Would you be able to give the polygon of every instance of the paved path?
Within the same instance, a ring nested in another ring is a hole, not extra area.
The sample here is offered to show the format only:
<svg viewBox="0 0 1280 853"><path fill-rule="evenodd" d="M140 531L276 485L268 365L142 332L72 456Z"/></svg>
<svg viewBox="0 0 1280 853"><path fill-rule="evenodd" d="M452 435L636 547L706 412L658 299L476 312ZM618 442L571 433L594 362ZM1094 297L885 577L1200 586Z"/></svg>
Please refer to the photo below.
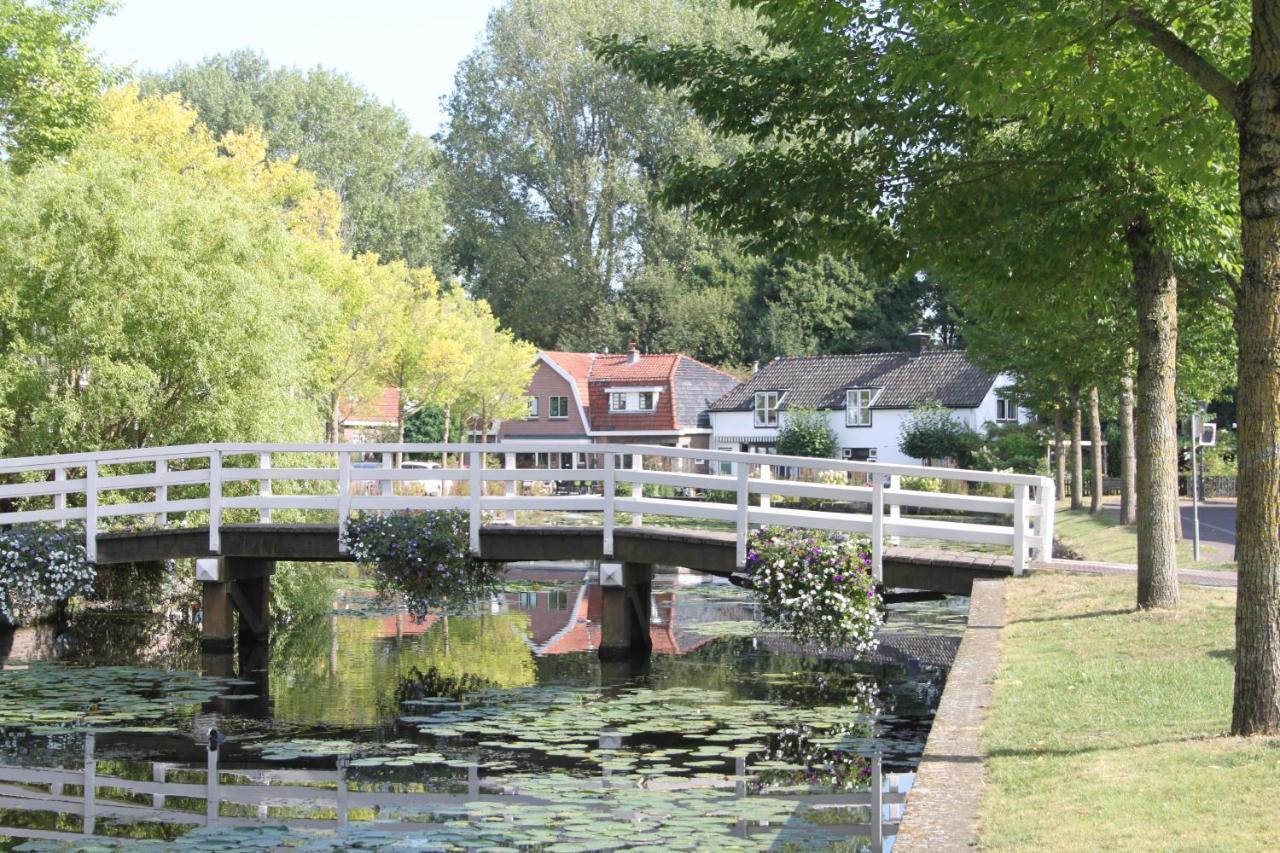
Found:
<svg viewBox="0 0 1280 853"><path fill-rule="evenodd" d="M906 805L904 817L894 844L895 853L906 851L970 851L977 839L979 808L986 780L986 755L982 747L982 736L1000 657L1000 630L1005 620L1005 584L997 580L974 580L968 624L946 684Z"/></svg>
<svg viewBox="0 0 1280 853"><path fill-rule="evenodd" d="M1032 561L1029 572L1051 570L1078 573L1110 575L1128 575L1136 577L1137 567L1129 564L1107 563L1091 561L1056 559L1048 562ZM1178 572L1180 583L1206 586L1234 588L1237 584L1236 573L1228 571L1220 571L1185 569Z"/></svg>

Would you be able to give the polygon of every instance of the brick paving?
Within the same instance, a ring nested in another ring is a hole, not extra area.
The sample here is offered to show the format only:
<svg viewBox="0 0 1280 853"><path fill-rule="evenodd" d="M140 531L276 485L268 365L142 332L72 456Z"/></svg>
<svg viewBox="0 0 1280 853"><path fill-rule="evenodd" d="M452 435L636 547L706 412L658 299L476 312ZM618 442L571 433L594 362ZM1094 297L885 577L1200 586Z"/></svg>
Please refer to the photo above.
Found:
<svg viewBox="0 0 1280 853"><path fill-rule="evenodd" d="M976 580L973 586L968 625L948 678L906 806L904 816L894 846L895 852L965 850L976 844L978 811L985 782L985 755L982 745L982 735L1000 657L1000 631L1005 619L1005 588L1002 580Z"/></svg>

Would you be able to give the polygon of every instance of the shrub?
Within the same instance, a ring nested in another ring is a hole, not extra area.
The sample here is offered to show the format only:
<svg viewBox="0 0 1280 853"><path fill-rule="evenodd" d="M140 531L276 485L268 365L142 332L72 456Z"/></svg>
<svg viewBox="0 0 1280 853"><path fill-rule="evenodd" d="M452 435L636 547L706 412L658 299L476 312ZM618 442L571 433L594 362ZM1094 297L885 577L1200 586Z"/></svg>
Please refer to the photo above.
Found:
<svg viewBox="0 0 1280 853"><path fill-rule="evenodd" d="M470 554L468 516L462 511L437 511L433 512L359 516L349 520L343 538L344 545L356 560L373 568L375 586L380 596L389 598L396 594L402 596L410 614L421 621L430 612L446 607L454 611L487 598L495 592L501 578L501 566L476 559Z"/></svg>
<svg viewBox="0 0 1280 853"><path fill-rule="evenodd" d="M810 409L797 408L787 410L777 438L777 450L780 455L799 456L821 458L831 458L835 456L838 446L838 437L831 427L827 414Z"/></svg>
<svg viewBox="0 0 1280 853"><path fill-rule="evenodd" d="M973 455L982 445L982 436L964 424L947 408L938 403L926 403L914 409L904 423L900 433L899 448L907 456L928 461L953 460L962 467L967 467Z"/></svg>
<svg viewBox="0 0 1280 853"><path fill-rule="evenodd" d="M901 485L902 489L935 493L942 491L942 482L939 478L929 477L919 477L903 476L901 479Z"/></svg>
<svg viewBox="0 0 1280 853"><path fill-rule="evenodd" d="M33 527L17 527L0 532L0 618L13 623L61 600L90 593L96 578L96 570L86 557L83 532L72 529Z"/></svg>
<svg viewBox="0 0 1280 853"><path fill-rule="evenodd" d="M881 603L872 574L870 545L866 538L769 526L755 533L749 541L746 566L765 623L783 630L797 641L825 648L841 647L864 653L874 647L876 629L882 622Z"/></svg>
<svg viewBox="0 0 1280 853"><path fill-rule="evenodd" d="M1047 466L1045 455L1045 438L1041 426L1033 424L1003 424L987 423L986 428L986 443L974 457L973 464L979 468L1029 474L1041 473Z"/></svg>

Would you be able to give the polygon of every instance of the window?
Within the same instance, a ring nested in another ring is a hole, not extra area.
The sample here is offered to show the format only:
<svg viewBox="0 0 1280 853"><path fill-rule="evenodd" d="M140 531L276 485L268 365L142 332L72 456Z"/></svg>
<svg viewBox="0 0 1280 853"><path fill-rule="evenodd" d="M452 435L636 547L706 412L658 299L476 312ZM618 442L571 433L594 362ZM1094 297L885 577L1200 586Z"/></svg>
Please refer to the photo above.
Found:
<svg viewBox="0 0 1280 853"><path fill-rule="evenodd" d="M620 412L626 410L626 394L619 392L609 393L609 407L611 412Z"/></svg>
<svg viewBox="0 0 1280 853"><path fill-rule="evenodd" d="M552 589L547 592L547 601L549 610L567 610L569 605L567 591L562 589Z"/></svg>
<svg viewBox="0 0 1280 853"><path fill-rule="evenodd" d="M1002 395L996 395L996 418L997 422L1017 422L1017 407L1013 401L1007 397Z"/></svg>
<svg viewBox="0 0 1280 853"><path fill-rule="evenodd" d="M562 469L570 469L574 468L574 453L560 453L559 456L560 461L559 468Z"/></svg>
<svg viewBox="0 0 1280 853"><path fill-rule="evenodd" d="M540 469L550 469L550 454L546 452L539 452L535 454L535 466Z"/></svg>
<svg viewBox="0 0 1280 853"><path fill-rule="evenodd" d="M841 449L841 455L842 459L852 461L858 461L873 462L877 461L877 448L866 448L846 447Z"/></svg>
<svg viewBox="0 0 1280 853"><path fill-rule="evenodd" d="M525 419L532 420L536 420L539 416L539 398L535 396L527 396L528 411Z"/></svg>
<svg viewBox="0 0 1280 853"><path fill-rule="evenodd" d="M655 408L655 394L650 391L645 392L640 392L638 396L638 411L653 411Z"/></svg>
<svg viewBox="0 0 1280 853"><path fill-rule="evenodd" d="M563 419L569 416L568 397L563 395L549 397L549 417L553 419Z"/></svg>
<svg viewBox="0 0 1280 853"><path fill-rule="evenodd" d="M754 423L756 427L776 427L778 423L778 414L779 394L775 390L755 393L755 412Z"/></svg>
<svg viewBox="0 0 1280 853"><path fill-rule="evenodd" d="M872 425L872 416L871 405L873 398L873 389L849 389L846 393L846 425L850 427L868 427Z"/></svg>

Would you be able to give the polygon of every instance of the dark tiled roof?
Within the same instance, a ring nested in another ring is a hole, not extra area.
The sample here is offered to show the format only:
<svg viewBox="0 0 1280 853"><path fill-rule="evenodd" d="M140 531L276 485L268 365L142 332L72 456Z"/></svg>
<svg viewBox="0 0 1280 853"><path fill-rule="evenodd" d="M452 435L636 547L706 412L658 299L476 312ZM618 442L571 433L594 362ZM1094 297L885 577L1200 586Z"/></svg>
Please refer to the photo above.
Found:
<svg viewBox="0 0 1280 853"><path fill-rule="evenodd" d="M749 410L754 406L754 392L774 390L786 392L780 406L838 410L845 406L845 390L852 388L882 388L873 408L910 408L933 400L952 408L971 408L979 405L994 382L994 377L974 365L959 350L934 350L913 358L907 353L876 353L872 354L777 358L709 407L711 411Z"/></svg>
<svg viewBox="0 0 1280 853"><path fill-rule="evenodd" d="M707 408L737 385L737 379L732 376L689 357L681 356L675 372L675 382L676 422L679 427L694 427L709 428L711 424Z"/></svg>

